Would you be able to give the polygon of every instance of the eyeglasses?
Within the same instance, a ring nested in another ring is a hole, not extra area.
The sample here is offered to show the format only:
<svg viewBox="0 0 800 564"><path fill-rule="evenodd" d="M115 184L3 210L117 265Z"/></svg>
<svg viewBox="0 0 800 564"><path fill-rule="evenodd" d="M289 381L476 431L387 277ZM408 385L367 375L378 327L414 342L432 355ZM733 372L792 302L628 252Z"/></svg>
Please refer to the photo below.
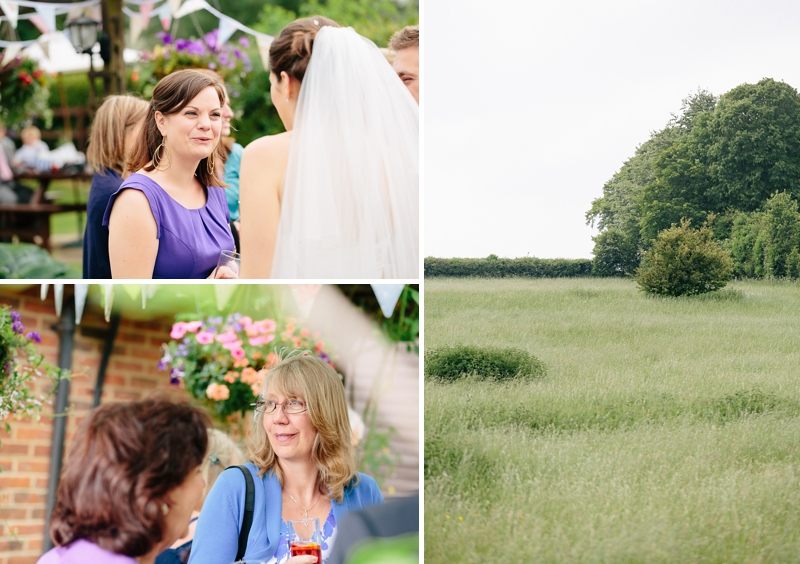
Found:
<svg viewBox="0 0 800 564"><path fill-rule="evenodd" d="M261 413L271 414L280 406L286 414L298 414L307 411L307 406L304 401L296 400L291 400L281 403L277 403L273 401L266 402L262 400L250 405L258 412Z"/></svg>

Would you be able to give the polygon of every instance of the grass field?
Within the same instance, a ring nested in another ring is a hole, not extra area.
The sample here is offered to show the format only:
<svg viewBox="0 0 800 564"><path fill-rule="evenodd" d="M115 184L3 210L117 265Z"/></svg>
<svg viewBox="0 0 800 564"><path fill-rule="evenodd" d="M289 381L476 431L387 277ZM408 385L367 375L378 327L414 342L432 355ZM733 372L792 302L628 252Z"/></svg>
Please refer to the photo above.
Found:
<svg viewBox="0 0 800 564"><path fill-rule="evenodd" d="M800 286L792 283L739 282L717 293L690 299L653 299L639 292L632 281L611 279L463 280L433 278L425 282L425 348L459 344L521 347L538 356L549 367L545 378L529 382L491 383L472 377L449 385L425 379L425 562L671 562L800 562Z"/></svg>

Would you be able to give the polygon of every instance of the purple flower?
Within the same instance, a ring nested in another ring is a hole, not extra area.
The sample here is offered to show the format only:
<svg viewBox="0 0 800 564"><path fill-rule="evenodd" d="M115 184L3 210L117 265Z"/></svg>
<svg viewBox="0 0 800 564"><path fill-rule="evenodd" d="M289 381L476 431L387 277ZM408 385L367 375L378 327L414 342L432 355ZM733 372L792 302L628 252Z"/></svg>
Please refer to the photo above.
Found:
<svg viewBox="0 0 800 564"><path fill-rule="evenodd" d="M170 384L176 386L180 384L180 379L174 376L170 375Z"/></svg>
<svg viewBox="0 0 800 564"><path fill-rule="evenodd" d="M248 39L244 36L241 36L238 41L240 45L244 47L244 48L248 48L250 47L250 43Z"/></svg>
<svg viewBox="0 0 800 564"><path fill-rule="evenodd" d="M172 381L173 378L181 378L183 377L185 373L181 370L176 367L173 367L170 373L170 377Z"/></svg>
<svg viewBox="0 0 800 564"><path fill-rule="evenodd" d="M326 362L326 363L330 363L330 358L326 353L321 351L319 354L319 358Z"/></svg>
<svg viewBox="0 0 800 564"><path fill-rule="evenodd" d="M8 362L7 360L4 366L4 371L6 375L10 374L13 367L13 363L9 360Z"/></svg>
<svg viewBox="0 0 800 564"><path fill-rule="evenodd" d="M22 321L15 321L12 325L12 330L16 333L21 335L24 331L24 325L20 322Z"/></svg>
<svg viewBox="0 0 800 564"><path fill-rule="evenodd" d="M215 63L211 62L208 64L208 68L211 70L215 70L217 67L217 65Z"/></svg>
<svg viewBox="0 0 800 564"><path fill-rule="evenodd" d="M194 55L201 56L206 54L206 47L202 40L198 39L190 42L186 49L187 53Z"/></svg>
<svg viewBox="0 0 800 564"><path fill-rule="evenodd" d="M175 46L178 51L182 51L187 49L191 42L190 40L178 38L175 42Z"/></svg>
<svg viewBox="0 0 800 564"><path fill-rule="evenodd" d="M207 324L212 325L219 325L223 322L223 318L220 316L216 317L209 317L207 320Z"/></svg>
<svg viewBox="0 0 800 564"><path fill-rule="evenodd" d="M240 92L236 91L231 91L230 94L232 98L239 98L240 96Z"/></svg>
<svg viewBox="0 0 800 564"><path fill-rule="evenodd" d="M159 360L158 364L157 365L157 369L160 371L164 371L166 370L168 365L163 360Z"/></svg>
<svg viewBox="0 0 800 564"><path fill-rule="evenodd" d="M19 322L21 321L21 317L19 313L15 311L11 310L13 311L10 311L10 315L12 322Z"/></svg>
<svg viewBox="0 0 800 564"><path fill-rule="evenodd" d="M234 56L236 59L240 59L242 58L242 54L240 50L236 48L233 50Z"/></svg>
<svg viewBox="0 0 800 564"><path fill-rule="evenodd" d="M242 331L243 327L242 323L234 322L232 326L234 331L237 332L238 332Z"/></svg>
<svg viewBox="0 0 800 564"><path fill-rule="evenodd" d="M41 343L41 338L38 332L34 331L31 331L25 335L27 339L31 340L37 343Z"/></svg>
<svg viewBox="0 0 800 564"><path fill-rule="evenodd" d="M209 49L216 52L217 47L219 30L215 29L205 35L205 42Z"/></svg>
<svg viewBox="0 0 800 564"><path fill-rule="evenodd" d="M161 40L163 44L168 45L172 44L173 42L173 37L169 33L162 31L157 32L155 36Z"/></svg>

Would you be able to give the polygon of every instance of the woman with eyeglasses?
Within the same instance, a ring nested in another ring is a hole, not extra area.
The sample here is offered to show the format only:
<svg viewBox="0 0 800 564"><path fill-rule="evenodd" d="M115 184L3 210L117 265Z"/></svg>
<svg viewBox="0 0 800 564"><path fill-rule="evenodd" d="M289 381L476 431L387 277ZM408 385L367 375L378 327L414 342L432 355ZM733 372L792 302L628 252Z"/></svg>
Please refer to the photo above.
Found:
<svg viewBox="0 0 800 564"><path fill-rule="evenodd" d="M279 363L268 371L262 385L263 394L257 403L250 457L253 462L246 465L255 481L255 508L243 560L260 560L271 563L312 564L318 560L313 556L289 557L287 521L318 517L323 536L322 557L324 562L335 540L338 524L345 513L384 502L375 480L357 472L344 388L339 377L329 364L313 356L295 356ZM195 533L189 564L228 563L236 560L240 532L244 516L246 487L244 475L234 468L220 476L206 498Z"/></svg>

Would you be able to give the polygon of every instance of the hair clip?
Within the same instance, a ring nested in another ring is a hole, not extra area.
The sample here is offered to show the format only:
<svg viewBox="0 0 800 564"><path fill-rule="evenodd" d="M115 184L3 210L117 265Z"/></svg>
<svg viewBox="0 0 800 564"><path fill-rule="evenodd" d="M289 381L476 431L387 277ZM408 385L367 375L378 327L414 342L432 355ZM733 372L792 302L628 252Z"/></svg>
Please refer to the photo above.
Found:
<svg viewBox="0 0 800 564"><path fill-rule="evenodd" d="M208 457L208 458L211 462L212 466L220 463L220 461L218 457L219 453L219 451L215 451L217 452L211 453Z"/></svg>

